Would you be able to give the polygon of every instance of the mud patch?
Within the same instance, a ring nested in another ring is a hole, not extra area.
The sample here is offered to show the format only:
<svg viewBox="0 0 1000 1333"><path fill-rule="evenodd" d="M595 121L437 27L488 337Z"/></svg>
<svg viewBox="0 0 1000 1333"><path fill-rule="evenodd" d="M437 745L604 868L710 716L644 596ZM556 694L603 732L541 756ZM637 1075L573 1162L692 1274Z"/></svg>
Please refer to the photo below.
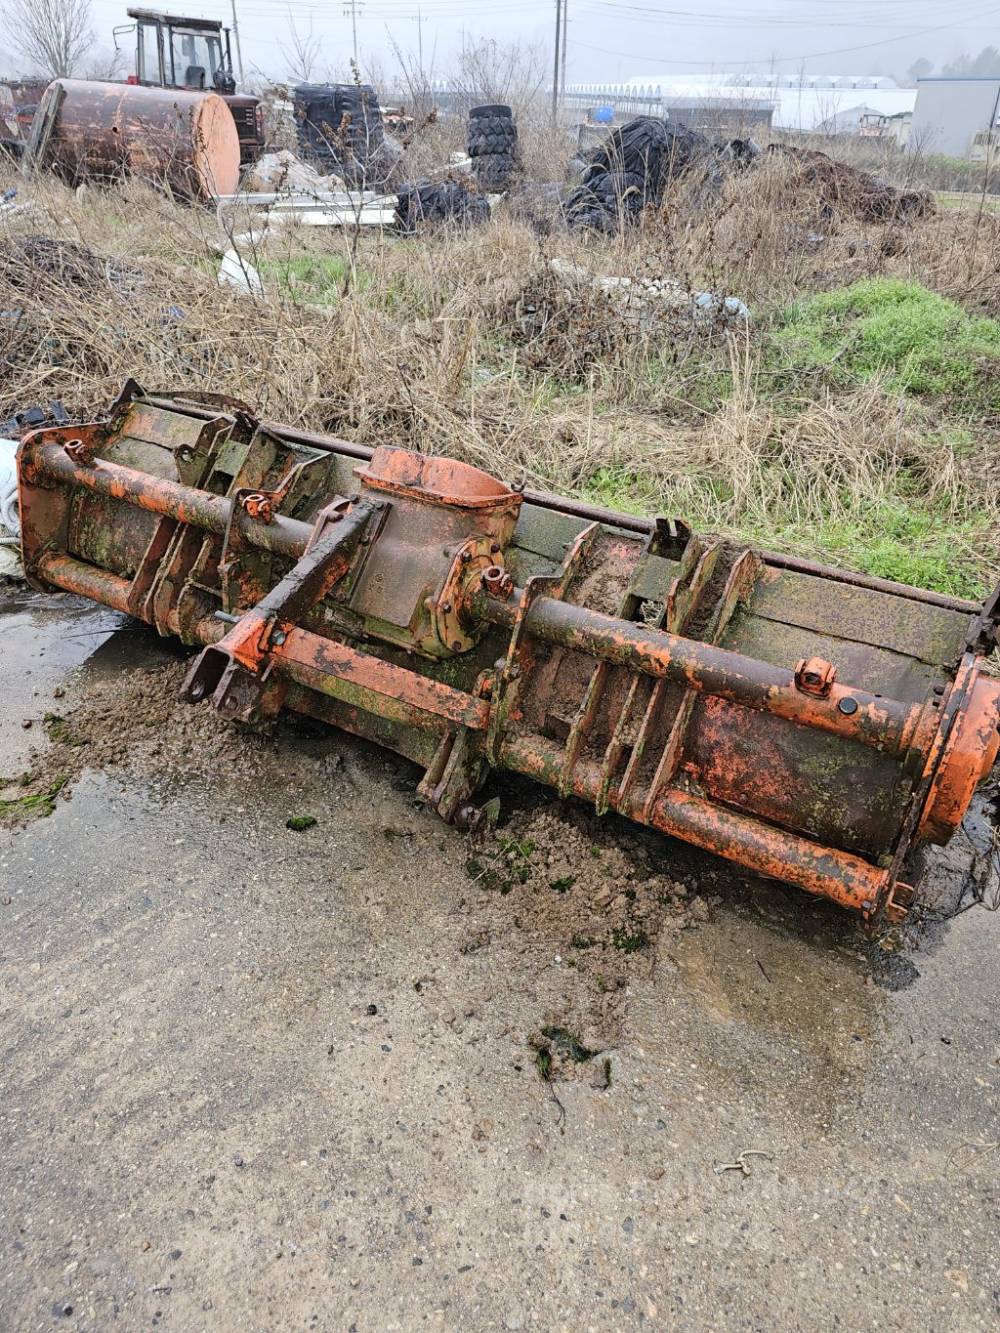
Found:
<svg viewBox="0 0 1000 1333"><path fill-rule="evenodd" d="M611 1086L610 1054L622 1038L629 979L639 975L648 977L656 970L657 952L664 939L709 918L708 904L682 881L657 871L643 845L623 846L615 825L561 801L548 806L520 812L473 847L465 868L471 879L487 893L493 934L501 935L515 925L528 944L554 950L557 960L574 970L582 983L563 1011L540 1015L538 1027L527 1036L540 1074L547 1079L583 1078L597 1086Z"/></svg>
<svg viewBox="0 0 1000 1333"><path fill-rule="evenodd" d="M233 727L211 709L192 707L177 697L187 664L181 661L150 669L136 668L118 677L87 683L86 693L74 707L45 713L38 723L49 744L33 748L27 770L21 776L4 778L0 787L0 824L12 827L51 813L57 797L70 795L73 784L86 768L101 770L135 761L148 770L165 772L178 781L194 778L232 778L244 783L261 778L265 771L265 749L273 742Z"/></svg>

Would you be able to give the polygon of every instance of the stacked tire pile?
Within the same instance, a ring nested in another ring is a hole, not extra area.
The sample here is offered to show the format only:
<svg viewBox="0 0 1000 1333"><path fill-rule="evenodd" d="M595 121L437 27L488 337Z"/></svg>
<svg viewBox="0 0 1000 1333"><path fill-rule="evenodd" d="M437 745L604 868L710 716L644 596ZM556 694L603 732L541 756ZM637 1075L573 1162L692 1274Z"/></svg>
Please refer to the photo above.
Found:
<svg viewBox="0 0 1000 1333"><path fill-rule="evenodd" d="M481 190L488 193L499 193L507 190L517 165L517 129L510 106L501 105L484 105L472 109L469 118L467 150L471 159L474 176Z"/></svg>
<svg viewBox="0 0 1000 1333"><path fill-rule="evenodd" d="M304 158L316 160L343 178L349 186L383 186L394 162L386 150L384 127L377 93L371 85L338 84L301 84L294 89L294 106L299 152Z"/></svg>
<svg viewBox="0 0 1000 1333"><path fill-rule="evenodd" d="M592 155L580 185L563 201L564 212L569 226L615 232L636 222L645 206L661 202L667 184L708 159L710 146L706 137L685 127L652 117L639 117L614 130Z"/></svg>

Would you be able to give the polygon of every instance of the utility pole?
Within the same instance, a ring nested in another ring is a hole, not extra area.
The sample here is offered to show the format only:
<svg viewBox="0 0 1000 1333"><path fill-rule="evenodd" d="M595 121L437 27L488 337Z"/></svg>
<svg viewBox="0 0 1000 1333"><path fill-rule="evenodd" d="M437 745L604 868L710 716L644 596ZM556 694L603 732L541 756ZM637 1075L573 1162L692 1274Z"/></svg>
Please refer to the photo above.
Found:
<svg viewBox="0 0 1000 1333"><path fill-rule="evenodd" d="M244 78L244 71L242 59L240 36L236 8L236 0L231 0L232 22L233 32L236 44L237 62L238 66L240 83L242 88Z"/></svg>
<svg viewBox="0 0 1000 1333"><path fill-rule="evenodd" d="M567 46L568 20L568 0L562 0L563 11L562 28L560 106L564 108L566 92Z"/></svg>
<svg viewBox="0 0 1000 1333"><path fill-rule="evenodd" d="M562 0L555 0L556 5L554 53L554 69L552 95L551 116L553 126L557 124L558 113L560 70L560 53L562 6Z"/></svg>
<svg viewBox="0 0 1000 1333"><path fill-rule="evenodd" d="M352 29L352 36L353 58L354 66L358 65L357 22L357 11L359 0L349 0L349 4L345 7L344 11L345 15L349 12L351 17Z"/></svg>
<svg viewBox="0 0 1000 1333"><path fill-rule="evenodd" d="M422 32L422 17L420 8L418 5L417 13L418 35L418 57L421 76L423 75L423 55Z"/></svg>

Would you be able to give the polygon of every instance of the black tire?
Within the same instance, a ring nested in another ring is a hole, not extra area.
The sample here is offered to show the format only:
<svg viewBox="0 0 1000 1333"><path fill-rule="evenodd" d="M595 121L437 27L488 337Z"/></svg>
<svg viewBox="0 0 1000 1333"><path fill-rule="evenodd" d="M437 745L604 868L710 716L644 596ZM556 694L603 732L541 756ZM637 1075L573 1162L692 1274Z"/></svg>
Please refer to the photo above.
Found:
<svg viewBox="0 0 1000 1333"><path fill-rule="evenodd" d="M513 138L517 138L517 127L513 121L499 117L473 117L468 121L470 132L497 134Z"/></svg>
<svg viewBox="0 0 1000 1333"><path fill-rule="evenodd" d="M513 115L511 107L503 104L489 104L474 107L470 109L469 116L470 120L488 117L498 117L508 120L513 120Z"/></svg>
<svg viewBox="0 0 1000 1333"><path fill-rule="evenodd" d="M658 201L668 182L682 175L697 162L707 160L709 145L706 137L683 126L650 117L638 117L628 122L610 134L592 155L592 165L585 178L586 185L604 174L625 174L642 176L645 197Z"/></svg>
<svg viewBox="0 0 1000 1333"><path fill-rule="evenodd" d="M509 186L516 167L511 157L505 154L487 154L473 158L473 172L480 187L491 192L505 191Z"/></svg>
<svg viewBox="0 0 1000 1333"><path fill-rule="evenodd" d="M397 229L405 234L414 234L422 224L448 223L464 226L479 225L490 218L490 208L487 200L456 181L448 181L438 184L426 180L404 184L397 193L397 204L395 213Z"/></svg>
<svg viewBox="0 0 1000 1333"><path fill-rule="evenodd" d="M642 173L616 171L591 174L588 180L569 194L564 202L563 209L568 225L575 228L590 228L603 232L612 233L637 221L646 202L650 202Z"/></svg>
<svg viewBox="0 0 1000 1333"><path fill-rule="evenodd" d="M475 157L486 155L503 154L513 157L516 147L516 138L491 133L480 135L470 135L466 145L470 156Z"/></svg>

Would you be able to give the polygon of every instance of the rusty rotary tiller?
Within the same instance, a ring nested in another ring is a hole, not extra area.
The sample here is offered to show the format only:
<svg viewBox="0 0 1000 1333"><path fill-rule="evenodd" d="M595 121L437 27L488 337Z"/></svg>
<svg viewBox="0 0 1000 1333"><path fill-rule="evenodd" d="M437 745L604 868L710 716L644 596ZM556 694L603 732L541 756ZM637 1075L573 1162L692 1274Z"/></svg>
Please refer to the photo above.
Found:
<svg viewBox="0 0 1000 1333"><path fill-rule="evenodd" d="M374 450L260 421L225 400L158 399L129 384L105 423L40 429L25 439L18 457L24 562L33 585L79 593L202 647L182 685L188 701L210 700L229 719L263 725L288 707L395 749L425 767L420 793L448 821L474 818L472 799L492 768L513 770L767 875L873 916L900 917L912 896L912 852L922 842L945 842L959 825L978 782L990 772L1000 746L1000 683L981 672L998 639L999 595L982 606L697 536L676 520L649 522L515 489L470 465L384 446Z"/></svg>

